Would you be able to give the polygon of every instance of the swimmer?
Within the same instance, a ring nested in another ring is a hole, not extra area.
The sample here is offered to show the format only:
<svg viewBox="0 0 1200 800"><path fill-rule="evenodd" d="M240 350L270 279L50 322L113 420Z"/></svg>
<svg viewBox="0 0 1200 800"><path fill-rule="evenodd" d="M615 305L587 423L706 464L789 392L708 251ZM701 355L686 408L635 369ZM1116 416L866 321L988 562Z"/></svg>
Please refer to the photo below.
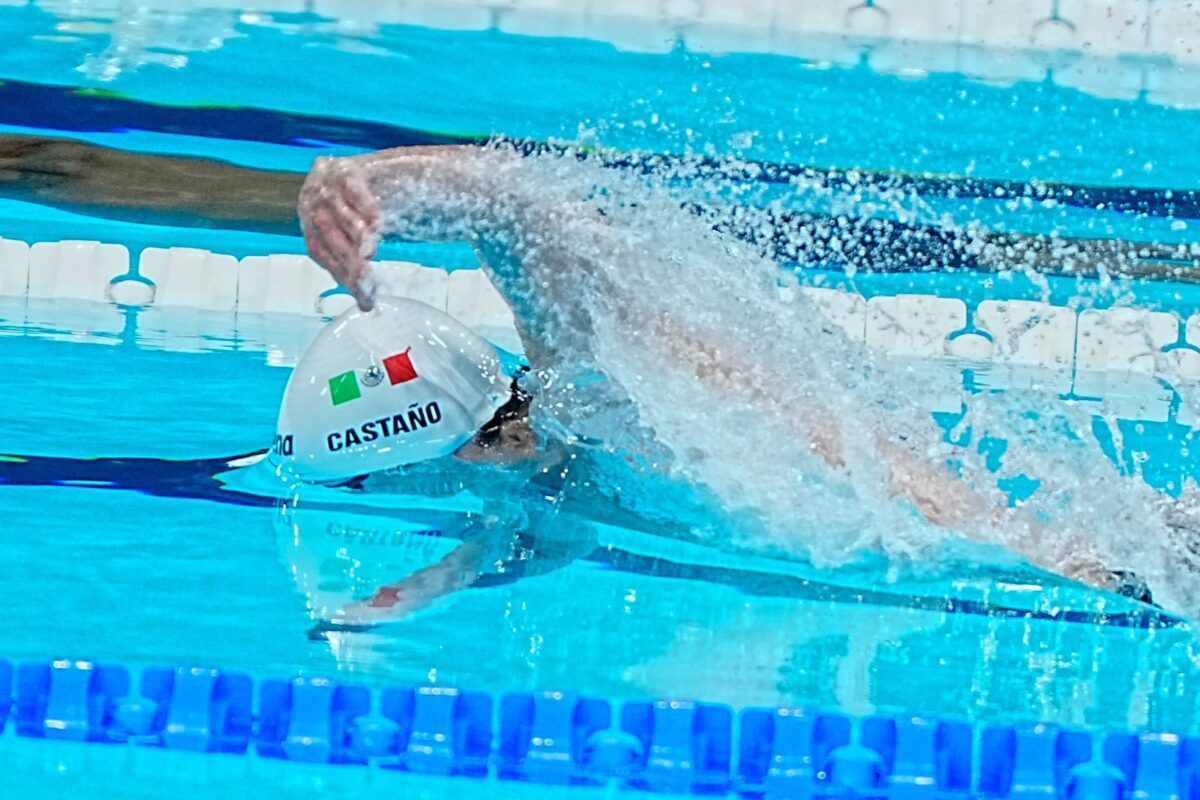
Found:
<svg viewBox="0 0 1200 800"><path fill-rule="evenodd" d="M940 436L933 425L910 421L900 428L877 416L875 429L855 439L829 423L836 383L811 380L803 370L780 374L794 354L784 345L804 329L813 337L831 335L811 320L795 321L776 309L760 309L742 284L748 280L774 290L775 266L765 261L733 276L719 255L724 244L696 218L684 222L666 253L652 235L617 224L585 196L550 190L554 174L530 175L537 167L501 148L448 146L401 149L351 157L317 159L300 193L299 214L310 254L369 311L376 303L376 288L369 264L383 235L434 241L466 241L473 245L487 274L513 310L528 360L543 382L544 408L523 399L483 427L456 452L463 459L512 461L538 452L538 426L530 423L540 413L569 420L562 430L598 417L610 440L629 435L634 456L643 455L648 464L706 484L730 507L745 507L750 487L720 468L723 463L748 471L766 454L753 443L771 442L776 460L847 478L851 451L881 466L877 476L887 497L912 505L931 524L982 539L994 528L1006 529L1005 543L1039 566L1091 585L1135 595L1143 591L1129 575L1111 570L1097 549L1083 537L1061 536L1049 543L1046 524L1027 509L1010 507L999 492L971 485L950 472L943 457L929 455ZM694 292L676 303L655 294L644 274L684 274ZM688 420L644 400L647 384L691 409ZM745 430L747 437L697 437L697 430ZM820 364L803 365L819 376Z"/></svg>
<svg viewBox="0 0 1200 800"><path fill-rule="evenodd" d="M101 214L166 224L245 229L287 234L296 224L295 196L303 178L292 173L251 169L210 159L173 157L127 152L71 140L5 134L0 137L0 190L8 196ZM885 221L871 221L862 252L847 253L820 237L829 235L827 219L801 215L782 220L738 222L704 217L706 225L749 240L767 256L823 260L837 256L863 259L857 269L904 256L949 263L966 256L951 251L964 245L979 251L972 268L1002 268L1009 258L988 259L1014 246L1017 252L1037 255L1038 264L1048 271L1086 271L1109 261L1111 273L1136 265L1139 274L1153 274L1159 260L1168 273L1194 261L1191 253L1139 244L1113 249L1121 243L1008 236L977 231L969 239ZM495 160L497 154L474 148L402 149L356 159L320 162L304 189L304 227L314 253L339 278L350 267L361 270L366 260L336 260L334 251L356 241L371 246L382 232L381 205L371 194L371 182L387 183L388 164L425 163L436 171L438 160L458 162ZM976 493L941 467L902 449L890 455L892 475L887 479L898 496L912 499L932 521L957 529L960 521L984 512L1010 517L1012 510L993 511L1000 501ZM490 275L520 317L537 318L526 313L537 303L522 303L499 268L504 266L506 249L527 242L491 225L484 219L473 222L473 232L445 226L430 238L475 238L486 263L495 262ZM459 457L500 461L537 450L536 434L519 413L505 416L460 450ZM1083 547L1072 549L1067 564L1057 554L1032 561L1098 585L1120 587L1136 595L1138 582L1107 571L1101 558ZM787 235L777 244L778 231L790 225L812 226L817 236L801 254L790 251L801 238ZM835 441L826 430L803 431L835 463ZM1041 537L1037 521L1029 521L1017 549L1031 554ZM368 284L346 273L344 282L364 306L370 304ZM509 219L510 227L527 239L539 236L536 221ZM542 209L533 202L528 207L550 220L569 221L561 209ZM578 224L598 230L607 227L592 213ZM569 288L554 295L559 308L569 308ZM542 331L535 323L524 331L531 358L537 347L527 330ZM1071 266L1055 262L1054 253L1075 253ZM493 190L481 184L455 202ZM358 182L337 177L344 172L368 175ZM511 175L518 159L508 158L503 169ZM897 450L897 442L880 442L881 450ZM344 201L320 205L320 195L330 201L342 194ZM350 228L338 239L338 220ZM510 269L514 280L529 266ZM535 364L554 364L553 358L536 358ZM404 219L388 233L403 233ZM349 201L356 197L365 204L360 210ZM514 250L515 261L530 260ZM933 256L920 255L931 246Z"/></svg>

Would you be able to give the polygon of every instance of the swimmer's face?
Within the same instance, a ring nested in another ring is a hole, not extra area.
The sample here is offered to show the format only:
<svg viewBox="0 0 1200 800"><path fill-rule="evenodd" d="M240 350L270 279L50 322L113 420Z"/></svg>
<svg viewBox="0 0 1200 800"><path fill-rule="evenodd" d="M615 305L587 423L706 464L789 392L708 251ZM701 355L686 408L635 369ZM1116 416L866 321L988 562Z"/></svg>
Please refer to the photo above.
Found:
<svg viewBox="0 0 1200 800"><path fill-rule="evenodd" d="M457 458L474 463L508 464L537 456L539 440L527 417L503 421L495 429L479 431L470 441L454 452Z"/></svg>
<svg viewBox="0 0 1200 800"><path fill-rule="evenodd" d="M470 441L455 452L456 457L469 462L502 464L515 462L533 457L538 453L539 440L529 421L530 395L521 390L514 379L510 400L496 412L492 419L479 430Z"/></svg>

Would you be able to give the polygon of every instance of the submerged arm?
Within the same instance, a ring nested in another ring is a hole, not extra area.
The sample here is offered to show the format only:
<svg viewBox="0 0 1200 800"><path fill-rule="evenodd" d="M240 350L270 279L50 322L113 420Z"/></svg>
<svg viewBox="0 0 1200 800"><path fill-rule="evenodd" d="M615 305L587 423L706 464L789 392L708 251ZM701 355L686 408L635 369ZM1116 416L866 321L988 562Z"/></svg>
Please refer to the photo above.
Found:
<svg viewBox="0 0 1200 800"><path fill-rule="evenodd" d="M551 524L556 515L544 512L524 521L531 524L517 524L517 518L478 520L463 533L464 541L442 559L398 580L380 585L368 599L346 605L329 621L335 624L366 624L399 618L431 605L441 598L474 587L486 588L511 583L558 570L591 553L597 545L590 525L558 526Z"/></svg>
<svg viewBox="0 0 1200 800"><path fill-rule="evenodd" d="M997 490L974 486L953 473L940 456L923 453L920 446L937 434L930 428L905 439L881 427L868 434L870 448L885 468L888 495L909 502L929 523L975 539L995 541L988 531L1002 524L1007 545L1035 565L1094 586L1109 588L1113 573L1086 536L1076 532L1048 536L1047 524L1025 507L1008 507L1007 498ZM756 360L731 348L727 341L721 349L664 317L650 324L656 340L666 347L677 363L685 363L695 369L697 379L708 386L721 388L743 398L751 397L770 407L788 407L792 411L785 421L800 441L807 442L810 451L835 471L847 467L847 445L838 429L820 423L835 416L820 398L783 394L785 386L772 371L755 368Z"/></svg>

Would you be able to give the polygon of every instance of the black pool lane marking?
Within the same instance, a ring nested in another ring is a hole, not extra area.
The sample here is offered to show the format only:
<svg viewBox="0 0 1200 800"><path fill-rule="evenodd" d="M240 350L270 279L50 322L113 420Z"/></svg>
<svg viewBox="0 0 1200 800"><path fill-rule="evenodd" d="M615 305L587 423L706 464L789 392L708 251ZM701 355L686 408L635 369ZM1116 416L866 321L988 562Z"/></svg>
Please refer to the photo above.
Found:
<svg viewBox="0 0 1200 800"><path fill-rule="evenodd" d="M119 132L132 130L311 147L338 145L375 150L401 146L480 143L489 138L483 134L437 132L384 123L238 106L174 106L135 100L114 92L13 80L0 82L0 124L64 131L91 132ZM758 161L725 162L707 158L687 162L694 173L739 181L785 184L798 180L843 191L901 190L956 199L1025 200L1082 208L1186 219L1200 218L1200 192L1193 189L1103 186L854 170L849 171ZM678 162L677 158L660 154L609 153L597 154L612 166L651 171ZM564 151L561 147L539 142L526 142L518 145L527 152Z"/></svg>

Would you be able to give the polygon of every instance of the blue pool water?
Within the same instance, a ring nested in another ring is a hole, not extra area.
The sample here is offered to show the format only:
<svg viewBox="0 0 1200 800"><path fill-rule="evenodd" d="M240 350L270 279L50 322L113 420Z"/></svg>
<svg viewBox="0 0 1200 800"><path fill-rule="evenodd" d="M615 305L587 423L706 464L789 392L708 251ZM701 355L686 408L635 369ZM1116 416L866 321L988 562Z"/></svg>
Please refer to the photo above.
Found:
<svg viewBox="0 0 1200 800"><path fill-rule="evenodd" d="M566 687L607 697L693 696L741 706L791 704L866 712L911 711L988 721L1039 718L1067 724L1190 730L1197 687L1191 676L1195 642L1188 629L1143 629L910 608L913 596L985 599L994 607L1132 610L1133 606L1010 567L1008 579L992 582L997 566L936 570L890 583L871 567L815 574L830 585L881 590L898 598L898 606L861 603L843 593L796 590L779 576L814 574L802 564L691 548L646 535L603 531L618 549L644 558L587 560L503 586L462 590L376 632L308 638L315 617L307 605L331 596L350 599L348 588L430 560L444 551L392 534L405 513L395 507L302 513L282 526L274 506L252 507L93 488L56 486L4 488L6 656L33 659L66 652L134 665L202 661L261 675L333 675L374 686L426 682L502 690ZM31 386L4 427L10 451L28 453L182 455L249 450L272 433L274 402L286 371L263 366L261 355L226 353L190 355L138 349L136 340L112 346L7 338L0 340L14 385ZM46 752L8 741L32 797L50 788L88 786L80 771L109 772L112 757L67 744ZM244 766L218 758L179 790L206 793L234 780L271 781L276 767ZM298 796L330 781L357 786L368 779L304 770L288 782ZM36 378L49 362L64 374L89 373L87 387L49 387ZM745 573L733 579L716 574L716 565ZM87 432L62 427L68 412ZM114 774L129 775L133 767L118 759ZM136 762L153 774L157 755Z"/></svg>
<svg viewBox="0 0 1200 800"><path fill-rule="evenodd" d="M329 611L452 551L454 540L394 533L425 518L410 506L328 492L292 510L256 477L209 483L177 462L248 454L269 444L287 374L222 318L199 315L192 352L164 351L156 325L193 312L63 304L0 304L0 359L6 375L0 450L40 466L35 485L0 486L0 606L7 624L0 655L35 660L64 655L135 664L206 662L259 675L332 675L369 684L432 683L493 691L563 688L609 697L684 696L741 706L785 705L938 715L980 721L1036 719L1064 724L1195 732L1197 642L1189 625L1093 624L1096 614L1144 621L1146 609L1033 570L1001 552L968 548L894 572L870 555L839 568L818 568L778 547L682 540L631 524L599 524L564 517L535 562L549 567L515 580L448 593L377 630L312 632ZM98 88L151 104L238 106L384 123L428 131L585 141L606 147L1008 180L1187 189L1200 181L1190 140L1200 113L1093 97L1046 83L993 87L948 74L911 82L857 68L822 69L782 56L634 55L598 43L384 26L375 33L347 35L316 15L197 15L193 34L211 27L236 34L211 51L188 52L186 66L130 65L109 81L88 79L76 68L106 45L113 28L102 12L74 12L90 25L69 26L37 5L0 9L0 80ZM53 749L7 737L0 755L15 768L0 780L3 796L157 795L146 781L181 773L171 792L188 798L247 788L297 797L364 791L435 797L460 792L442 781L315 767L291 771L266 761L197 760L168 753ZM999 200L933 200L796 192L785 197L789 207L985 223L1012 230L1172 243L1191 241L1195 220ZM31 241L89 237L130 246L190 245L238 255L303 251L299 237L141 222L7 197L0 189L0 236ZM344 144L218 138L201 129L146 132L134 117L121 124L37 124L55 109L33 108L0 120L0 132L63 135L135 152L198 155L258 168L303 171L318 154L349 152ZM863 279L860 290L1039 297L1035 285L876 276ZM120 488L53 477L94 458L170 459ZM1191 285L1132 284L1151 307L1191 314L1200 302ZM1152 457L1190 471L1189 435L1154 428L1145 437ZM397 244L388 253L447 266L471 266L473 257L461 247ZM1068 279L1053 285L1054 301L1096 296ZM535 793L505 785L505 797Z"/></svg>

